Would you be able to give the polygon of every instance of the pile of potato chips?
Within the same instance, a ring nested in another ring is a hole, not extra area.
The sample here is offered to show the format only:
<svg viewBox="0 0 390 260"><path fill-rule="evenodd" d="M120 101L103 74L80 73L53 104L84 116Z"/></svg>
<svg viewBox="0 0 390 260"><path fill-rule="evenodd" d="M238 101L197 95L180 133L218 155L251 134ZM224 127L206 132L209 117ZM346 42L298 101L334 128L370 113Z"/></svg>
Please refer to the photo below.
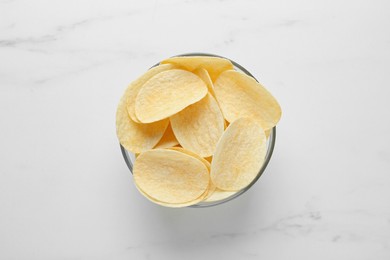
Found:
<svg viewBox="0 0 390 260"><path fill-rule="evenodd" d="M116 119L117 135L122 146L136 155L133 171L134 181L139 191L152 202L169 207L183 207L196 204L203 201L210 202L220 200L230 196L249 185L256 176L264 163L267 147L267 137L281 117L281 109L277 101L262 85L244 73L234 70L233 64L227 59L208 56L181 56L167 59L151 69L129 85L120 101L117 111Z"/></svg>

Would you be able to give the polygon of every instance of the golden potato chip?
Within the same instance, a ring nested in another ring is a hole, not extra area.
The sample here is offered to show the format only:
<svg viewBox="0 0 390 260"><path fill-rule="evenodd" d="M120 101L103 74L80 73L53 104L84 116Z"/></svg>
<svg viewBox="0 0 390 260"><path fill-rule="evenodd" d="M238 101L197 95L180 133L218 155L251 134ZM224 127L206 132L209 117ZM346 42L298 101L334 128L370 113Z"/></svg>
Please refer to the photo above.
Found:
<svg viewBox="0 0 390 260"><path fill-rule="evenodd" d="M172 64L183 68L187 70L192 71L198 68L203 68L207 70L209 74L212 81L214 82L219 75L224 71L233 69L233 64L228 59L216 57L204 56L182 56L176 57L169 58L161 62L161 64Z"/></svg>
<svg viewBox="0 0 390 260"><path fill-rule="evenodd" d="M131 118L134 122L141 123L138 119L135 114L135 103L136 97L139 91L144 84L151 78L155 75L163 71L169 70L175 68L175 66L171 64L163 64L165 65L160 65L152 68L150 69L144 74L129 85L126 91L127 101L127 110Z"/></svg>
<svg viewBox="0 0 390 260"><path fill-rule="evenodd" d="M126 91L124 95L121 99L119 105L117 109L116 118L116 130L119 141L125 149L134 153L140 153L149 149L150 149L156 145L163 135L169 123L169 119L166 119L149 124L140 124L135 122L131 119L129 115L126 107L126 103L128 91Z"/></svg>
<svg viewBox="0 0 390 260"><path fill-rule="evenodd" d="M175 150L189 155L194 157L198 159L205 164L210 174L211 168L211 166L209 161L195 153L180 147L170 147L172 148L167 148L170 149ZM208 189L206 195L205 193L202 200L205 199L209 198L214 192L216 188L216 187L212 181L211 180L211 176L210 179ZM201 200L197 201L195 204L201 201Z"/></svg>
<svg viewBox="0 0 390 260"><path fill-rule="evenodd" d="M196 75L188 71L177 69L173 69L161 72L154 76L146 82L140 90L135 101L135 113L140 122L149 123L161 120L170 116L182 110L186 107L202 99L207 93L207 88L205 83Z"/></svg>
<svg viewBox="0 0 390 260"><path fill-rule="evenodd" d="M203 157L211 156L215 150L216 145L224 130L224 118L216 101L209 93L202 100L189 106L170 118L172 128L175 135L181 146Z"/></svg>
<svg viewBox="0 0 390 260"><path fill-rule="evenodd" d="M194 200L188 202L180 203L168 203L159 201L151 197L140 189L136 184L136 186L139 192L149 200L154 203L162 206L176 208L180 208L190 206L198 203L204 200L208 194L208 190L207 190L200 196Z"/></svg>
<svg viewBox="0 0 390 260"><path fill-rule="evenodd" d="M134 164L133 173L134 180L136 184L142 191L155 200L167 203L173 203L177 204L189 202L194 200L201 196L207 189L209 184L209 175L208 170L204 163L192 156L177 151L165 149L153 149L145 152L139 155Z"/></svg>
<svg viewBox="0 0 390 260"><path fill-rule="evenodd" d="M205 83L207 87L210 94L215 98L214 87L213 88L213 83L206 69L202 68L199 68L193 71L193 73L194 73L200 77Z"/></svg>
<svg viewBox="0 0 390 260"><path fill-rule="evenodd" d="M264 131L256 122L249 118L240 118L229 125L217 145L211 165L211 181L220 189L230 191L237 191L247 186L257 175L264 161L266 153L266 137Z"/></svg>
<svg viewBox="0 0 390 260"><path fill-rule="evenodd" d="M173 147L179 144L174 134L170 124L169 124L164 134L160 140L154 148L166 148Z"/></svg>
<svg viewBox="0 0 390 260"><path fill-rule="evenodd" d="M242 117L248 117L253 119L259 123L265 131L275 126L281 117L281 109L278 103L272 95L260 84L252 78L240 72L231 70L222 73L214 83L214 89L218 103L226 120L230 122L234 121Z"/></svg>
<svg viewBox="0 0 390 260"><path fill-rule="evenodd" d="M204 202L213 202L225 199L237 193L237 191L227 191L221 190L217 188L216 188L213 193L209 197L204 200Z"/></svg>

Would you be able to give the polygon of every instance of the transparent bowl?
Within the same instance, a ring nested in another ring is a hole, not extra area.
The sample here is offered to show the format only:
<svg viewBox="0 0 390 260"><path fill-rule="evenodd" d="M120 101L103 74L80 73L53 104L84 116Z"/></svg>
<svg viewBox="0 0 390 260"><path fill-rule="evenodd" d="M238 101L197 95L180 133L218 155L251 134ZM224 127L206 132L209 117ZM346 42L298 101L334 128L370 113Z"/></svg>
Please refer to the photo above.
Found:
<svg viewBox="0 0 390 260"><path fill-rule="evenodd" d="M232 195L221 200L210 202L201 202L197 204L187 207L198 208L216 206L232 200L238 197L244 193L252 187L258 180L265 170L272 156L275 144L276 138L276 127L274 127L271 132L269 137L267 141L267 151L264 163L256 176L250 184L241 190L233 194ZM200 53L189 53L176 56L204 56L219 57L227 59L231 61L237 71L240 71L257 80L252 74L243 67L234 61L224 57L212 54ZM135 160L135 155L127 150L120 144L121 151L125 161L131 173L133 172L133 164ZM152 67L159 65L158 63Z"/></svg>

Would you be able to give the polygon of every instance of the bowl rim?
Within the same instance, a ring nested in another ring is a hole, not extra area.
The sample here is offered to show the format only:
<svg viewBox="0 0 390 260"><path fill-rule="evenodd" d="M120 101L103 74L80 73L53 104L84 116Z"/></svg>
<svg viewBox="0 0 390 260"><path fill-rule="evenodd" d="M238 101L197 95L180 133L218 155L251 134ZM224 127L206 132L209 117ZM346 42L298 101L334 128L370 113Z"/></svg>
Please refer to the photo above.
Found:
<svg viewBox="0 0 390 260"><path fill-rule="evenodd" d="M258 180L262 175L267 167L269 163L273 153L276 141L276 125L272 129L272 130L268 139L267 151L265 159L263 164L261 168L256 176L249 185L232 195L228 197L221 200L210 202L202 202L189 206L183 208L203 208L217 206L232 200L240 196L250 189ZM242 66L236 62L228 58L221 56L213 54L197 52L192 53L188 53L172 56L173 57L199 56L213 57L217 57L226 59L232 62L235 68L239 68L238 69L254 79L258 82L258 80L247 70ZM133 175L133 165L127 150L120 144L121 152L127 166ZM161 63L158 63L151 67L151 68L159 65Z"/></svg>

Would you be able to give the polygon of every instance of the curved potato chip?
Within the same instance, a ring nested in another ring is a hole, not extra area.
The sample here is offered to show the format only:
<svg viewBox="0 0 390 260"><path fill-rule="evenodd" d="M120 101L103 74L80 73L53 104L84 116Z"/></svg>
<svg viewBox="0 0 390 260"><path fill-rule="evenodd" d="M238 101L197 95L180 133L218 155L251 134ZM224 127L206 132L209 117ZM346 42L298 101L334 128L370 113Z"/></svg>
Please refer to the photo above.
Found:
<svg viewBox="0 0 390 260"><path fill-rule="evenodd" d="M222 73L214 83L214 89L218 103L226 120L230 122L234 121L242 117L248 117L258 122L265 131L275 126L280 119L281 115L281 108L276 100L264 87L251 77L238 71L230 70Z"/></svg>
<svg viewBox="0 0 390 260"><path fill-rule="evenodd" d="M166 203L159 201L155 200L146 194L141 190L137 187L140 191L143 194L150 200L155 203L163 206L170 207L178 208L179 207L185 207L193 205L205 200L206 199L211 196L216 188L214 184L213 184L210 179L208 189L198 198L192 201L178 204ZM210 173L211 166L209 162L195 153L192 152L181 147L171 147L166 149L178 151L189 155L194 157L204 163Z"/></svg>
<svg viewBox="0 0 390 260"><path fill-rule="evenodd" d="M214 184L220 189L230 191L237 191L247 186L257 175L264 161L266 153L266 137L264 131L256 122L249 118L240 118L229 125L217 145L211 166L211 178Z"/></svg>
<svg viewBox="0 0 390 260"><path fill-rule="evenodd" d="M129 115L134 122L141 123L138 119L135 114L135 101L138 93L142 86L151 78L155 75L163 71L164 71L175 68L175 66L171 64L163 64L165 65L160 65L152 68L150 69L140 77L131 83L128 87L126 91L127 101L127 110L129 114Z"/></svg>
<svg viewBox="0 0 390 260"><path fill-rule="evenodd" d="M205 159L201 157L195 153L180 147L173 147L168 149L179 151L192 156L198 159L203 162L209 171L210 174L211 167L210 163ZM196 200L196 203L190 205L193 205L197 203L205 200L211 196L214 192L216 188L216 187L212 181L211 180L211 176L210 178L209 185L207 191L202 198L203 199ZM188 206L187 204L186 206Z"/></svg>
<svg viewBox="0 0 390 260"><path fill-rule="evenodd" d="M128 114L126 103L128 91L126 91L124 96L121 99L117 109L116 118L116 130L119 141L125 149L134 153L140 153L149 149L150 149L156 145L163 135L169 123L169 119L166 119L149 124L140 124L133 121Z"/></svg>
<svg viewBox="0 0 390 260"><path fill-rule="evenodd" d="M170 70L164 71L156 75L146 82L140 90L136 98L135 105L135 113L137 118L144 123L148 123L161 120L170 116L182 110L186 107L202 99L207 93L207 88L205 83L196 75L188 71L177 69Z"/></svg>
<svg viewBox="0 0 390 260"><path fill-rule="evenodd" d="M141 194L149 200L154 203L162 206L174 208L180 208L190 206L198 203L204 200L205 198L208 194L208 190L207 190L200 196L194 200L188 202L180 203L170 203L162 202L158 200L154 199L144 192L136 185L136 187Z"/></svg>
<svg viewBox="0 0 390 260"><path fill-rule="evenodd" d="M211 166L209 161L195 153L180 147L170 147L172 148L167 148L173 150L174 150L187 154L196 158L203 162L207 168L210 174L211 168ZM211 182L211 178L210 177L209 187L208 185L208 190L203 199L207 199L208 198L212 195L216 188L216 187L212 181ZM202 201L200 200L201 201L196 201L198 202Z"/></svg>
<svg viewBox="0 0 390 260"><path fill-rule="evenodd" d="M185 203L194 200L203 194L209 186L209 175L208 170L204 163L192 156L177 151L165 149L153 149L145 152L139 155L134 164L133 173L134 180L137 186L145 193L153 199L166 203Z"/></svg>
<svg viewBox="0 0 390 260"><path fill-rule="evenodd" d="M213 202L222 200L231 196L237 193L237 191L227 191L221 190L217 188L216 188L213 193L209 197L204 200L204 202Z"/></svg>
<svg viewBox="0 0 390 260"><path fill-rule="evenodd" d="M195 153L180 147L172 147L168 149L170 149L184 153L192 156L198 159L205 164L210 174L211 168L210 162L209 162L204 158ZM201 201L210 197L214 192L217 187L216 188L214 184L211 180L211 178L210 177L209 188L208 186L207 194L204 195L202 200L197 201L195 204Z"/></svg>
<svg viewBox="0 0 390 260"><path fill-rule="evenodd" d="M173 147L179 144L174 134L170 124L169 124L164 134L160 140L154 148L166 148Z"/></svg>
<svg viewBox="0 0 390 260"><path fill-rule="evenodd" d="M202 68L199 68L195 70L194 69L193 73L199 76L205 83L207 87L210 94L215 98L215 94L214 90L213 83L206 69Z"/></svg>
<svg viewBox="0 0 390 260"><path fill-rule="evenodd" d="M217 142L222 135L224 130L224 119L216 100L208 93L205 98L196 103L194 103L170 118L172 128L175 135L180 144L185 148L203 157L208 157L212 155L215 150Z"/></svg>
<svg viewBox="0 0 390 260"><path fill-rule="evenodd" d="M182 67L187 70L192 71L198 68L203 68L207 70L209 74L212 81L215 81L218 76L224 71L233 69L233 65L230 60L223 58L218 57L202 56L180 56L178 57L173 57L162 61L161 64L167 64L167 63Z"/></svg>

